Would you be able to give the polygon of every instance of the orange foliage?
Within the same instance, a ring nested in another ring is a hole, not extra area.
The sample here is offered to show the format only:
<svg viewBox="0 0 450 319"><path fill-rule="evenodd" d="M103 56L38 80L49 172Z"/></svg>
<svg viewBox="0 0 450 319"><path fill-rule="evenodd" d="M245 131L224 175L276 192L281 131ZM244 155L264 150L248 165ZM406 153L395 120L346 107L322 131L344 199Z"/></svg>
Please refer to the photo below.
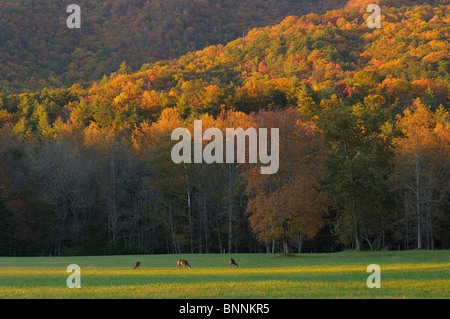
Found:
<svg viewBox="0 0 450 319"><path fill-rule="evenodd" d="M244 173L248 180L247 192L250 196L247 211L250 215L249 219L252 229L257 233L260 240L266 241L291 238L298 238L299 232L309 238L313 237L323 225L323 216L327 211L327 199L317 190L324 171L324 166L316 156L320 153L321 143L315 134L315 128L313 124L302 120L298 111L291 109L280 112L262 112L255 116L255 120L258 126L267 128L276 127L280 128L280 169L276 175L260 175L258 168L252 167Z"/></svg>

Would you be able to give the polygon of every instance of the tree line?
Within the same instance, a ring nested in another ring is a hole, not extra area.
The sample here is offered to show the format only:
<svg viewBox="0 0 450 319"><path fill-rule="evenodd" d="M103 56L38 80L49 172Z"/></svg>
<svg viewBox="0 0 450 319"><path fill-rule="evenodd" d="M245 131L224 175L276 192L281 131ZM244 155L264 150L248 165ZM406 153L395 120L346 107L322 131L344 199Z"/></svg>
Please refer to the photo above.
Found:
<svg viewBox="0 0 450 319"><path fill-rule="evenodd" d="M54 137L40 141L30 138L21 140L7 124L1 129L2 191L0 206L2 255L49 255L139 253L281 252L334 251L344 248L376 250L380 249L445 248L448 244L448 217L450 115L443 108L433 111L419 100L394 120L383 106L382 97L366 97L364 103L343 108L339 99L334 96L328 100L323 100L316 116L306 117L301 107L255 113L227 112L215 118L206 114L201 116L204 128L251 127L280 128L280 169L273 175L260 175L260 164L174 164L170 154L175 141L171 141L171 132L178 127L193 129L192 121L181 117L175 109L165 109L158 120L151 124L143 123L131 130L109 130L92 123L85 130L73 125L64 125ZM324 238L334 239L327 246L319 241Z"/></svg>

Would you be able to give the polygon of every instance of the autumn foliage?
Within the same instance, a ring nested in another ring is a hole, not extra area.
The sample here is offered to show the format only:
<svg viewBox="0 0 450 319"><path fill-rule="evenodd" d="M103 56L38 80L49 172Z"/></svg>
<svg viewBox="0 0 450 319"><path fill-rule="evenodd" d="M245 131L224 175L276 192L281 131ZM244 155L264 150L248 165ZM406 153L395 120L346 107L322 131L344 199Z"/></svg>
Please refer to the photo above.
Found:
<svg viewBox="0 0 450 319"><path fill-rule="evenodd" d="M324 218L328 209L327 197L320 191L320 183L323 177L325 168L321 156L324 152L323 145L314 124L303 119L298 111L293 109L288 109L281 112L274 113L269 111L261 112L257 115L255 120L258 126L269 128L275 127L280 129L280 161L281 165L276 175L260 175L257 167L248 169L244 174L248 178L247 191L250 195L247 211L250 215L249 219L251 227L258 235L258 239L268 242L281 240L283 244L283 249L285 253L289 252L288 240L299 240L299 251L301 246L301 241L305 238L313 238L324 225Z"/></svg>

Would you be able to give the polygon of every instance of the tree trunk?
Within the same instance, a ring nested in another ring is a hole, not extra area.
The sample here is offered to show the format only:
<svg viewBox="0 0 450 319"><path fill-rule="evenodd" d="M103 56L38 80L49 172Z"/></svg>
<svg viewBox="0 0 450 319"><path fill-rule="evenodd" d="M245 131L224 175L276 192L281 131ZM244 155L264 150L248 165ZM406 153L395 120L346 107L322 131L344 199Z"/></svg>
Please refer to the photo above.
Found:
<svg viewBox="0 0 450 319"><path fill-rule="evenodd" d="M228 231L228 252L231 253L232 249L232 227L233 207L233 200L232 181L232 165L229 165L229 177L228 175L229 183L228 187L229 189L229 212Z"/></svg>
<svg viewBox="0 0 450 319"><path fill-rule="evenodd" d="M298 253L301 253L301 251L303 240L303 236L301 232L299 232L298 245Z"/></svg>
<svg viewBox="0 0 450 319"><path fill-rule="evenodd" d="M198 223L197 221L198 229L198 235L197 233L198 241L198 253L201 254L203 253L202 247L203 245L203 231L202 215L202 209L198 209ZM197 200L198 202L198 199Z"/></svg>
<svg viewBox="0 0 450 319"><path fill-rule="evenodd" d="M209 230L208 223L207 210L207 206L206 193L204 197L203 195L203 201L202 199L203 205L203 219L199 222L203 222L204 226L204 230L205 246L205 253L209 253L209 244L210 246L209 239Z"/></svg>
<svg viewBox="0 0 450 319"><path fill-rule="evenodd" d="M287 232L287 225L285 221L283 221L283 253L285 254L289 254L289 248Z"/></svg>
<svg viewBox="0 0 450 319"><path fill-rule="evenodd" d="M189 229L190 241L190 245L191 253L194 253L193 238L192 225L192 221L191 202L191 196L190 187L186 166L184 165L185 176L186 184L187 199L188 209L188 215Z"/></svg>
<svg viewBox="0 0 450 319"><path fill-rule="evenodd" d="M416 163L416 204L417 226L417 249L423 249L422 240L421 217L421 181L420 176L421 172L420 167L420 158L418 153L417 152Z"/></svg>
<svg viewBox="0 0 450 319"><path fill-rule="evenodd" d="M355 249L356 251L360 251L362 248L362 244L358 222L356 222L355 225Z"/></svg>

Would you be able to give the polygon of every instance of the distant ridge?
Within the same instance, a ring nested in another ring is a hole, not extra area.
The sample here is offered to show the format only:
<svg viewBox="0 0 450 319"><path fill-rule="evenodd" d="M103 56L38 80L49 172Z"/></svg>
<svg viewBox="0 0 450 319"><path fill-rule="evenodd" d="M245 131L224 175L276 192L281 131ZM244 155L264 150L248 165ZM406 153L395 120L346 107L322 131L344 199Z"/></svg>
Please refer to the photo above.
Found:
<svg viewBox="0 0 450 319"><path fill-rule="evenodd" d="M66 11L67 3L59 0L5 0L0 2L0 90L11 89L17 92L24 91L31 91L45 87L56 87L69 86L75 83L96 80L117 70L123 61L134 70L139 69L144 63L175 58L185 53L219 43L224 44L241 36L252 28L276 24L289 15L301 15L311 12L322 13L345 5L346 0L321 1L311 0L251 0L247 1L229 0L206 1L202 0L165 0L101 1L87 0L80 3L81 11L81 29L68 29L65 22L69 15Z"/></svg>

